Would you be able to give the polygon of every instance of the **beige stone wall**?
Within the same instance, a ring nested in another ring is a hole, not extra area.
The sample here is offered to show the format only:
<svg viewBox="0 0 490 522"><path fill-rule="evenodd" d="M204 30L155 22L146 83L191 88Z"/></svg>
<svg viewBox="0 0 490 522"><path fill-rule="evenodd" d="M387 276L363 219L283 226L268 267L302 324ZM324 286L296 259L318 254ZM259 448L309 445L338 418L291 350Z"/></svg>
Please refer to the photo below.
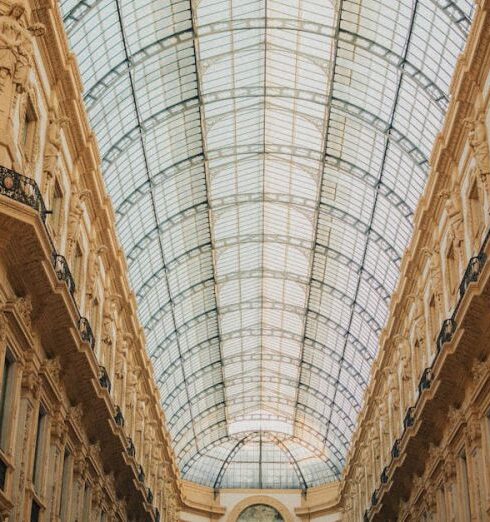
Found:
<svg viewBox="0 0 490 522"><path fill-rule="evenodd" d="M343 477L342 503L345 510L344 521L376 520L386 522L393 520L490 521L490 365L489 361L490 345L490 171L489 148L490 124L490 1L480 0L466 49L459 61L452 84L450 105L443 130L434 146L428 183L416 213L413 237L403 259L400 281L392 299L389 319L380 339L380 347Z"/></svg>
<svg viewBox="0 0 490 522"><path fill-rule="evenodd" d="M341 511L339 505L339 482L311 488L307 492L291 489L278 490L268 489L264 490L256 489L223 489L215 492L210 488L183 481L182 490L184 507L181 513L181 520L185 522L203 522L213 520L218 520L226 522L235 522L242 511L250 505L261 503L274 507L281 513L286 522L306 520L314 520L318 522L339 522L341 518Z"/></svg>
<svg viewBox="0 0 490 522"><path fill-rule="evenodd" d="M128 283L126 263L117 239L113 209L104 188L96 143L89 126L81 96L82 88L75 59L69 50L56 0L31 0L22 5L0 0L0 167L0 204L0 321L2 335L0 349L0 380L6 363L11 373L7 390L0 389L1 427L9 433L0 445L0 472L6 467L5 485L0 488L0 511L12 521L29 521L34 503L40 508L40 520L160 520L176 520L180 501L178 475L141 326L136 316L136 302ZM40 429L39 411L43 417Z"/></svg>

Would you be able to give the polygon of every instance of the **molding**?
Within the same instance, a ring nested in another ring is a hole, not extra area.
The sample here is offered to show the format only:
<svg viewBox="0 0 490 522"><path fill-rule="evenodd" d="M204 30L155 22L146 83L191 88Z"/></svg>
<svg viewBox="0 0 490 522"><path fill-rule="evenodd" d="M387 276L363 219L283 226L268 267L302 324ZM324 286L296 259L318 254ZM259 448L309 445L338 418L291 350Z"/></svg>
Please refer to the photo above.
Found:
<svg viewBox="0 0 490 522"><path fill-rule="evenodd" d="M242 500L235 505L226 519L226 522L236 522L240 514L248 507L257 504L262 504L270 506L276 509L280 513L283 518L284 522L294 522L294 517L286 507L278 500L266 494L264 489L264 494L253 495Z"/></svg>

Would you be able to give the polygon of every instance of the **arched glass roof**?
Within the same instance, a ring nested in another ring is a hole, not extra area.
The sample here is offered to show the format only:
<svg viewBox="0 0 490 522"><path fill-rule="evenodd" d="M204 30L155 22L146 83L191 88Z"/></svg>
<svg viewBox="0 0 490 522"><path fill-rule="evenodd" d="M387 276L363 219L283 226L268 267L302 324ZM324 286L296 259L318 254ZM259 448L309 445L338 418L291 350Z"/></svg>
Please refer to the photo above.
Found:
<svg viewBox="0 0 490 522"><path fill-rule="evenodd" d="M410 236L412 216L427 177L429 153L447 106L451 75L468 33L473 7L467 0L62 0L62 11L71 45L79 61L90 119L100 146L104 176L116 211L119 231L177 457L184 478L215 487L309 487L339 478L399 271L400 261Z"/></svg>

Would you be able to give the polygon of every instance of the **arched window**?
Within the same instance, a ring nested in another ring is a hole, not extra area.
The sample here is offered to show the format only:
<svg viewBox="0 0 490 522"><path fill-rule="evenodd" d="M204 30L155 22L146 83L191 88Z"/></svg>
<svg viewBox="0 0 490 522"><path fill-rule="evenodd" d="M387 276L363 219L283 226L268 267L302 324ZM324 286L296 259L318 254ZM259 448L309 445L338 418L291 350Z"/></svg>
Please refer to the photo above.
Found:
<svg viewBox="0 0 490 522"><path fill-rule="evenodd" d="M271 506L263 504L256 504L246 508L242 511L238 517L237 522L283 522L284 520L281 514L276 509Z"/></svg>

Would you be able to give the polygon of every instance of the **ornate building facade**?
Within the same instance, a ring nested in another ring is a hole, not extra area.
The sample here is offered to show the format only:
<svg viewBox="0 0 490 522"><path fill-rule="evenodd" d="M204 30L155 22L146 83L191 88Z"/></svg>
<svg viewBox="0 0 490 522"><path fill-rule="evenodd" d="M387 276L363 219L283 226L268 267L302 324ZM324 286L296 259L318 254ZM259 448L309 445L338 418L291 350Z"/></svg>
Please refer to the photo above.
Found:
<svg viewBox="0 0 490 522"><path fill-rule="evenodd" d="M490 163L489 158L490 102L490 3L481 0L464 53L460 57L452 80L451 99L444 127L433 148L430 175L415 218L414 235L404 257L400 280L391 301L390 316L381 336L379 353L375 363L343 477L341 495L345 520L408 521L482 521L490 519L490 361L489 357L490 281Z"/></svg>
<svg viewBox="0 0 490 522"><path fill-rule="evenodd" d="M8 521L47 520L107 521L118 520L176 520L179 498L176 469L140 325L135 319L135 299L128 286L125 262L116 239L112 206L104 189L99 167L97 146L89 128L81 98L81 85L75 58L69 51L56 1L30 3L0 2L0 178L1 206L0 318L1 430L0 457L0 513Z"/></svg>
<svg viewBox="0 0 490 522"><path fill-rule="evenodd" d="M142 329L137 317L136 300L129 285L127 263L117 238L114 212L103 183L98 146L87 119L82 96L83 90L76 59L70 52L57 0L31 0L27 3L0 1L0 516L9 521L133 521L234 519L251 504L246 499L181 482ZM474 522L490 520L490 42L490 0L479 0L465 51L460 57L452 83L451 99L443 130L434 144L428 181L416 213L413 237L403 257L400 280L391 300L389 318L380 337L379 349L340 483L297 493L289 515L277 499L283 493L260 492L260 502L279 510L283 520L408 521Z"/></svg>

